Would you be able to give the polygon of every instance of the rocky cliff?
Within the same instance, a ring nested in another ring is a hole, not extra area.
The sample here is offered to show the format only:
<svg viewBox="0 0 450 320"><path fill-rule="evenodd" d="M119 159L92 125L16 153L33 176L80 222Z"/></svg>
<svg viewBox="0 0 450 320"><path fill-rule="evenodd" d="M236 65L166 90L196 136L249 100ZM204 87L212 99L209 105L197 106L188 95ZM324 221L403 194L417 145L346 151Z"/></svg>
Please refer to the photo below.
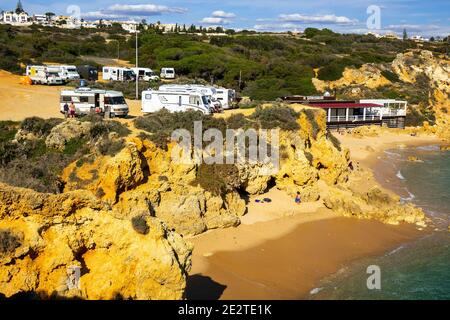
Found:
<svg viewBox="0 0 450 320"><path fill-rule="evenodd" d="M181 236L167 229L159 219L148 216L140 216L138 221L125 220L87 191L76 191L55 195L38 193L27 189L13 188L0 183L0 292L7 297L27 293L43 298L119 299L178 299L183 298L186 274L190 267L190 255L193 247L183 240ZM69 283L70 270L79 269L79 282L75 279L74 286Z"/></svg>
<svg viewBox="0 0 450 320"><path fill-rule="evenodd" d="M183 299L187 273L190 267L192 247L183 237L195 235L210 229L237 226L245 213L249 195L263 193L274 186L294 197L298 191L304 201L321 201L329 208L346 216L377 219L387 223L409 222L423 225L424 216L420 209L401 205L399 200L379 190L362 190L354 187L355 170L348 150L341 148L339 141L326 131L324 111L294 105L292 110L283 106L257 109L258 116L238 117L225 124L281 126L279 144L280 165L278 171L270 171L272 164L254 163L239 163L231 165L212 165L173 162L171 156L173 151L181 152L175 142L168 142L167 149L159 146L154 138L136 133L119 137L117 132L125 132L113 123L82 124L73 119L57 125L42 140L52 152L67 152L67 146L76 142L84 153L76 154L60 176L61 194L40 193L31 190L0 184L0 293L8 297L30 292L44 298L129 299ZM68 281L73 274L79 272L79 287ZM26 140L29 134L21 130L20 137ZM103 138L99 139L99 132L103 132ZM102 151L106 143L108 152Z"/></svg>
<svg viewBox="0 0 450 320"><path fill-rule="evenodd" d="M317 90L323 92L327 90L336 91L340 96L352 98L391 98L395 97L408 100L410 106L409 110L410 120L419 117L428 122L436 122L436 133L443 138L450 139L450 59L444 55L438 55L426 50L411 50L400 54L389 64L365 64L360 69L346 68L341 79L334 81L322 81L318 79L312 79ZM416 121L411 122L414 126Z"/></svg>

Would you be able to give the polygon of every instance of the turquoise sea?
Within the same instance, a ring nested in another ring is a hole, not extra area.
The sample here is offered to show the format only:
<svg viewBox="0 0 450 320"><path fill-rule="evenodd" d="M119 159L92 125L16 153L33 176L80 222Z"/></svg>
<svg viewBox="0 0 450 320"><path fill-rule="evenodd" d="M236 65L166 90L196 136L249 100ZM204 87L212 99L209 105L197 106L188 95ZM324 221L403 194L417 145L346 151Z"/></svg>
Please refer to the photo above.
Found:
<svg viewBox="0 0 450 320"><path fill-rule="evenodd" d="M386 151L380 159L380 165L389 167L392 174L388 181L379 181L388 184L401 195L404 202L411 202L421 207L433 222L433 231L412 242L403 244L394 250L382 256L374 258L365 258L344 268L334 275L322 281L311 293L310 299L450 299L450 233L448 229L450 222L450 151L440 151L438 146L427 146L403 149L399 149ZM370 265L376 265L380 267L381 273L381 289L367 290L366 280L369 276L365 269ZM416 156L424 162L411 162L405 161L410 154Z"/></svg>

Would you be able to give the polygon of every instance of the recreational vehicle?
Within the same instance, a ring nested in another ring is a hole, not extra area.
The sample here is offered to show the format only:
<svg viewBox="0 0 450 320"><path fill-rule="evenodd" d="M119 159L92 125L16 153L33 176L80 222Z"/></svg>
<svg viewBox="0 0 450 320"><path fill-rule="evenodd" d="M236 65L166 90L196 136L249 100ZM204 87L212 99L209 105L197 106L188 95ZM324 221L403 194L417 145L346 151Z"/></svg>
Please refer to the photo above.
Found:
<svg viewBox="0 0 450 320"><path fill-rule="evenodd" d="M210 114L211 112L210 105L206 96L197 91L190 91L186 90L182 91L158 90L147 90L142 92L142 100L141 111L144 113L150 113L165 109L171 112L182 112L190 110L199 111L205 114Z"/></svg>
<svg viewBox="0 0 450 320"><path fill-rule="evenodd" d="M235 90L223 88L218 88L216 89L216 93L214 96L221 104L223 109L229 109L233 108L236 101L236 94Z"/></svg>
<svg viewBox="0 0 450 320"><path fill-rule="evenodd" d="M132 70L138 78L139 80L148 81L158 81L159 79L159 77L154 73L152 69L148 68L131 68Z"/></svg>
<svg viewBox="0 0 450 320"><path fill-rule="evenodd" d="M70 65L61 65L55 66L57 65L53 66L48 66L49 70L50 69L58 72L61 78L65 81L79 80L80 79L80 75L78 74L76 66Z"/></svg>
<svg viewBox="0 0 450 320"><path fill-rule="evenodd" d="M75 106L76 115L85 115L95 111L97 109L103 113L108 110L112 117L117 116L127 116L129 111L128 106L122 93L117 91L109 91L84 87L82 88L78 88L74 90L62 90L60 96L60 111L64 114L64 105L67 104L69 105L73 102Z"/></svg>
<svg viewBox="0 0 450 320"><path fill-rule="evenodd" d="M103 67L103 80L112 81L134 81L136 80L136 76L132 70L128 68L120 67Z"/></svg>
<svg viewBox="0 0 450 320"><path fill-rule="evenodd" d="M35 84L58 85L61 85L65 83L64 78L63 80L59 74L58 69L41 65L36 66L27 66L26 71L26 75L30 78L32 83Z"/></svg>
<svg viewBox="0 0 450 320"><path fill-rule="evenodd" d="M90 81L97 81L98 79L98 72L97 68L89 65L82 65L77 67L77 71L80 76L81 79L84 79Z"/></svg>
<svg viewBox="0 0 450 320"><path fill-rule="evenodd" d="M161 69L160 78L163 79L175 79L175 69L173 68L163 68Z"/></svg>
<svg viewBox="0 0 450 320"><path fill-rule="evenodd" d="M189 85L162 85L158 88L161 90L177 91L181 90L196 91L206 96L210 105L214 112L222 112L222 105L220 101L215 98L217 93L215 88L213 87L201 85L193 84L192 85L188 84Z"/></svg>

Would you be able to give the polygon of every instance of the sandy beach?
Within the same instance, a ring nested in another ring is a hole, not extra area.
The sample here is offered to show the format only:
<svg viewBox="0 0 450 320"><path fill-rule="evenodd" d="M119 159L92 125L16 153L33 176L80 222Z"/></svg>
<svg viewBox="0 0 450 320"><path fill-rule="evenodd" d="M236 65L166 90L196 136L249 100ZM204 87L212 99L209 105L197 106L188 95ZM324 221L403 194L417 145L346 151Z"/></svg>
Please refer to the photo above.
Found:
<svg viewBox="0 0 450 320"><path fill-rule="evenodd" d="M242 223L238 228L214 230L191 239L195 246L193 258L193 265L188 282L187 299L299 299L308 298L310 291L325 277L335 273L353 261L365 257L377 256L394 249L400 245L425 234L414 225L393 226L370 220L362 220L341 217L323 206L322 202L304 203L298 206L282 191L272 189L266 194L249 198L248 214L242 218ZM439 140L432 136L412 137L407 134L401 134L384 132L380 137L355 138L349 135L337 135L343 146L349 148L353 159L365 170L375 167L380 153L385 150L400 147L417 145L438 144ZM371 178L363 182L365 186L378 185L378 180ZM273 201L269 203L256 203L254 199L262 199L266 197ZM377 178L393 174L387 171L378 173Z"/></svg>

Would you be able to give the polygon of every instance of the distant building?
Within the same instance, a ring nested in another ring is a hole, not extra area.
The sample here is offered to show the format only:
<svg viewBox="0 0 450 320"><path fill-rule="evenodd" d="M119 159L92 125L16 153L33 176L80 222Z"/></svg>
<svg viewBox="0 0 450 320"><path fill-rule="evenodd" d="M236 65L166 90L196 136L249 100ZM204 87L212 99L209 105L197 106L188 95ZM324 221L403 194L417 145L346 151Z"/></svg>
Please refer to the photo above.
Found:
<svg viewBox="0 0 450 320"><path fill-rule="evenodd" d="M135 33L139 25L139 23L135 21L126 21L124 22L120 22L121 27L126 31L130 33Z"/></svg>
<svg viewBox="0 0 450 320"><path fill-rule="evenodd" d="M0 19L0 23L4 24L19 25L28 25L30 24L29 20L30 20L28 13L24 11L21 1L19 0L16 7L15 11L5 11L1 12Z"/></svg>

